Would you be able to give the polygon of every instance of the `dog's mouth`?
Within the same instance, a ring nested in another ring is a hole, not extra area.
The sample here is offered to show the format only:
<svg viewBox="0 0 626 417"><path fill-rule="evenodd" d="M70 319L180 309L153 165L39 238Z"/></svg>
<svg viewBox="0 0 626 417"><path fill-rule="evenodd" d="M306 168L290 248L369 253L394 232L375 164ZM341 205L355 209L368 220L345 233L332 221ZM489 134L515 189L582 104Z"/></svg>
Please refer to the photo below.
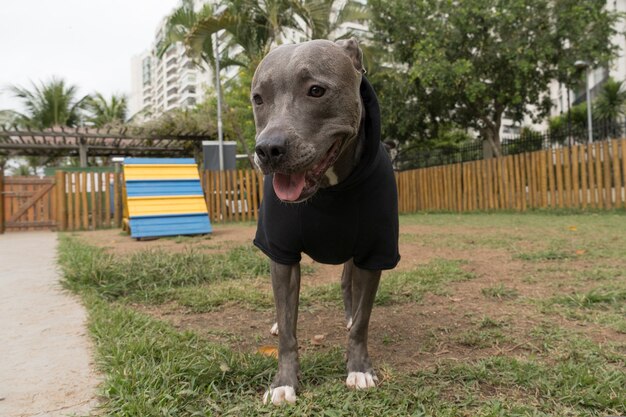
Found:
<svg viewBox="0 0 626 417"><path fill-rule="evenodd" d="M310 168L306 170L289 174L285 173L275 172L273 176L273 187L277 197L283 201L290 202L297 202L302 201L313 195L319 187L321 178L336 160L339 154L341 140L337 140L330 148L323 157Z"/></svg>

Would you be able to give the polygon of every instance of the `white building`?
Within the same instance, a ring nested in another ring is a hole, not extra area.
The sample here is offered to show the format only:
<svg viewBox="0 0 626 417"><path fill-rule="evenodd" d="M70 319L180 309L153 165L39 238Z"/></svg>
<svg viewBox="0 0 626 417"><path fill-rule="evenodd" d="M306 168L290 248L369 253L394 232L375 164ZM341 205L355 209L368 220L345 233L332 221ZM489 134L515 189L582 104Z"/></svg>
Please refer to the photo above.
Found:
<svg viewBox="0 0 626 417"><path fill-rule="evenodd" d="M152 46L147 50L131 58L131 92L129 98L129 114L139 120L155 118L168 111L175 109L192 107L204 100L207 92L215 87L215 77L211 68L204 64L200 67L189 59L185 54L185 48L180 42L170 46L161 59L157 57L158 46L164 39L166 28L167 17L164 17L157 28ZM354 22L345 22L331 36L338 37L349 31L366 36L368 27ZM287 29L281 38L282 43L299 42L306 40L305 34L301 31ZM237 72L235 68L222 72L222 79L232 78ZM217 0L195 0L195 7L198 11L204 4L213 2Z"/></svg>
<svg viewBox="0 0 626 417"><path fill-rule="evenodd" d="M150 49L133 57L131 61L131 93L129 99L129 112L131 116L146 119L157 117L165 112L178 108L192 107L204 99L207 89L213 85L213 71L205 64L199 66L186 56L184 46L179 42L169 47L161 59L157 55L158 48L163 39L165 34L167 18L163 18L156 32L155 39Z"/></svg>

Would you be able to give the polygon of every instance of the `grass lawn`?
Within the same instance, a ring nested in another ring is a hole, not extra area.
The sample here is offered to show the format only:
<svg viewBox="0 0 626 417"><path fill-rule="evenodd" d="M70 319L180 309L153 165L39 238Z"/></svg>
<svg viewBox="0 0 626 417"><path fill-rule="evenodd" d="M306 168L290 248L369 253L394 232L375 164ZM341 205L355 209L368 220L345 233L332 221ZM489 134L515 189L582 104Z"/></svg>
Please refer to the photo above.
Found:
<svg viewBox="0 0 626 417"><path fill-rule="evenodd" d="M420 214L401 216L401 262L397 269L383 274L370 329L370 352L381 382L376 390L360 392L346 390L344 349L347 339L343 318L339 280L341 268L304 261L298 334L302 367L301 389L296 406L276 407L260 402L276 370L276 359L264 354L278 343L269 333L274 316L268 262L251 244L254 224L216 226L212 236L136 242L114 230L60 235L59 261L67 288L81 295L89 311L89 326L96 348L97 363L104 376L101 414L125 416L251 416L255 415L338 416L588 416L626 415L626 216L623 212L580 214L534 212L526 214Z"/></svg>

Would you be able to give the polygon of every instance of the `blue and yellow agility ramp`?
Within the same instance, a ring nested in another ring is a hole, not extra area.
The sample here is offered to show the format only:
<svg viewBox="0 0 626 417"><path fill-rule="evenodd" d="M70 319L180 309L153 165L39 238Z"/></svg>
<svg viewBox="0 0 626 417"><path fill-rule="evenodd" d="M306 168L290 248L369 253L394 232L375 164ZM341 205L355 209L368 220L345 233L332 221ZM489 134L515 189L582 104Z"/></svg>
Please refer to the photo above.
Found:
<svg viewBox="0 0 626 417"><path fill-rule="evenodd" d="M212 230L196 164L192 158L125 158L124 163L124 227L130 229L131 237L136 238L200 234L210 233Z"/></svg>

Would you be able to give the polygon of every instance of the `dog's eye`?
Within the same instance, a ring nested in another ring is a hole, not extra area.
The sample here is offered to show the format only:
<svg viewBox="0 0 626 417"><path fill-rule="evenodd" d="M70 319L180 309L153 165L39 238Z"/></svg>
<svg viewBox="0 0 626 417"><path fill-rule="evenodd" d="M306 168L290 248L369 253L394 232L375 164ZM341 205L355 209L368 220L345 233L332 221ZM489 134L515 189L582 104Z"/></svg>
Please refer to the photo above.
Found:
<svg viewBox="0 0 626 417"><path fill-rule="evenodd" d="M257 94L256 93L253 97L253 100L255 104L259 105L263 104L263 100L261 96Z"/></svg>
<svg viewBox="0 0 626 417"><path fill-rule="evenodd" d="M322 87L315 85L309 89L308 95L317 98L322 97L325 93L326 90Z"/></svg>

